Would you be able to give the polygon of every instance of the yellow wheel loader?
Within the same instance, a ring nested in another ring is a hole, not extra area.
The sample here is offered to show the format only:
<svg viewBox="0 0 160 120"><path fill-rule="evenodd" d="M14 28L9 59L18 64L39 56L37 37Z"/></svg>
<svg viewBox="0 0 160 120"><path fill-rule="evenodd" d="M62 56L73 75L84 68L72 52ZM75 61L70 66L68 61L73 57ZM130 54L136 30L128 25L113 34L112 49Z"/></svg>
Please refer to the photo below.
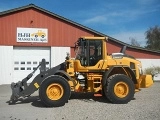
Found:
<svg viewBox="0 0 160 120"><path fill-rule="evenodd" d="M141 62L137 60L133 57L129 55L125 54L126 45L123 47L119 53L113 53L110 55L107 54L107 39L109 38L103 37L80 37L75 44L75 58L70 58L69 54L67 55L66 60L62 63L46 71L46 62L44 58L38 67L36 69L20 82L11 84L12 94L10 99L10 103L16 103L20 97L27 97L39 89L39 98L46 106L51 107L55 107L62 106L69 100L72 91L75 92L82 92L86 93L90 92L101 95L105 97L112 103L117 104L123 104L127 103L133 99L135 92L140 90L140 88L144 88L149 87L153 84L152 75L143 75L142 70ZM39 67L40 73L36 76L30 84L26 82L32 77L34 73Z"/></svg>

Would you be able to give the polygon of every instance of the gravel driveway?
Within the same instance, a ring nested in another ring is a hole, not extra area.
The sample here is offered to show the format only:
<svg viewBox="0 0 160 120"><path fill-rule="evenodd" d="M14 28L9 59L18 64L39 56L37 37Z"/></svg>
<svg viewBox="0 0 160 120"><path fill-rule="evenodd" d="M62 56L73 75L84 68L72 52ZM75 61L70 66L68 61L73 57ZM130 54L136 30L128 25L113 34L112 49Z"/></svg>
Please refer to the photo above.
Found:
<svg viewBox="0 0 160 120"><path fill-rule="evenodd" d="M133 100L127 104L112 104L108 102L105 98L101 97L95 97L94 98L92 94L73 94L70 100L65 105L65 106L53 108L45 108L41 102L38 98L38 92L34 93L31 97L14 105L8 105L7 101L9 100L11 94L11 90L9 85L0 85L0 120L160 120L160 82L155 82L153 86L147 89L146 88L139 92L135 94L134 100Z"/></svg>

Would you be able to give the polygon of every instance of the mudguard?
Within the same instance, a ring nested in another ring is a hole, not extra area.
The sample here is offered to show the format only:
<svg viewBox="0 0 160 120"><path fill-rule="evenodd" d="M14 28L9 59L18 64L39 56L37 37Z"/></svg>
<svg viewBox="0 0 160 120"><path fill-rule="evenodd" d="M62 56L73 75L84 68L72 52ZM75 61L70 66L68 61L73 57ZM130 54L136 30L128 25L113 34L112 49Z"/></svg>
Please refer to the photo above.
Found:
<svg viewBox="0 0 160 120"><path fill-rule="evenodd" d="M122 67L126 69L127 69L127 70L130 74L132 77L132 81L133 79L134 84L138 84L137 83L136 77L133 71L127 66L112 66L110 69L103 74L102 85L105 86L107 81L106 78L108 78L110 73L114 70L114 68L118 67Z"/></svg>

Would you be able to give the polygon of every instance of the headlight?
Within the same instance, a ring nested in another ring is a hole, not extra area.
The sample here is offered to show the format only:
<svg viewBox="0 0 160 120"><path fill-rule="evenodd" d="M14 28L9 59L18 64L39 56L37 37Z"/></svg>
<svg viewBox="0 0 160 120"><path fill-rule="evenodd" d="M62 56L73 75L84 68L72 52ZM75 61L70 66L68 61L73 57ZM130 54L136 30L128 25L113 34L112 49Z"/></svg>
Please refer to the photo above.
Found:
<svg viewBox="0 0 160 120"><path fill-rule="evenodd" d="M142 68L141 64L137 64L137 66L139 70L139 74L143 74Z"/></svg>

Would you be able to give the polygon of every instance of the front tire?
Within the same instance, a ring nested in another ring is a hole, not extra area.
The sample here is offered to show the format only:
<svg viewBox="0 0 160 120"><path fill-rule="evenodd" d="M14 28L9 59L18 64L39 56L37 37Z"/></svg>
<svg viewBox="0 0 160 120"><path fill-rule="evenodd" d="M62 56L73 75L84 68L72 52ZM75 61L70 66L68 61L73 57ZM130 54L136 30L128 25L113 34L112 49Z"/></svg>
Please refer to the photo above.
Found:
<svg viewBox="0 0 160 120"><path fill-rule="evenodd" d="M50 77L43 81L40 87L39 92L39 96L42 102L48 107L56 107L63 106L68 100L70 96L71 92L70 87L66 79L60 76L56 75L51 77Z"/></svg>
<svg viewBox="0 0 160 120"><path fill-rule="evenodd" d="M104 88L104 91L105 95L108 99L110 101L115 104L125 104L132 100L134 96L135 91L134 93L134 91L135 89L133 81L127 76L122 74L117 74L110 76L107 80L107 82Z"/></svg>

